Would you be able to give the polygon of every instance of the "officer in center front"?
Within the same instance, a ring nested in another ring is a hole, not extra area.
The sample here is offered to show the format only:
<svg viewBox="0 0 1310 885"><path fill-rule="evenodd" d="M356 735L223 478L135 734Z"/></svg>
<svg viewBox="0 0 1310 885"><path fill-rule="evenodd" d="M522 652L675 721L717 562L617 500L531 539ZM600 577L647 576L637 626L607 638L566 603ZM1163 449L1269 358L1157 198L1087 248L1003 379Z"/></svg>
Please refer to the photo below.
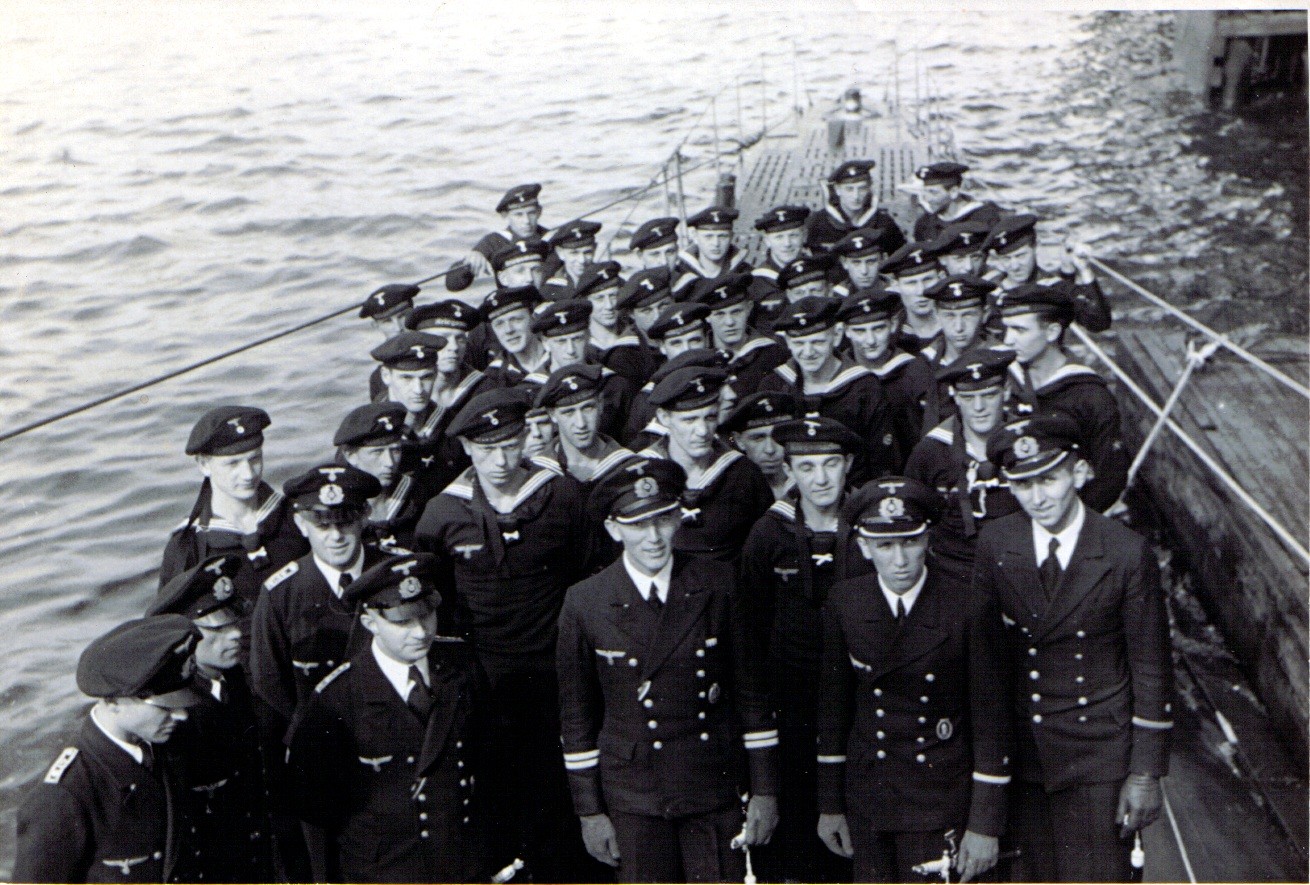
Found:
<svg viewBox="0 0 1310 885"><path fill-rule="evenodd" d="M591 493L588 510L625 549L621 558L594 576L569 588L560 617L557 653L564 760L586 847L595 858L616 867L621 882L739 882L746 869L733 841L740 830L747 845L767 844L777 823L777 733L739 612L735 576L729 564L673 552L685 472L671 460L642 458L610 474ZM743 829L738 791L745 786L751 793ZM742 744L748 757L749 783L738 780Z"/></svg>
<svg viewBox="0 0 1310 885"><path fill-rule="evenodd" d="M867 485L849 499L845 514L856 527L861 550L877 571L833 586L824 615L823 660L820 682L818 758L819 834L834 853L854 858L856 882L915 882L912 866L942 856L946 830L963 833L954 867L962 882L989 870L998 858L998 838L1005 826L1004 788L1010 781L1010 724L1001 618L991 597L941 582L928 559L927 529L940 513L941 501L933 490L905 477L889 477Z"/></svg>

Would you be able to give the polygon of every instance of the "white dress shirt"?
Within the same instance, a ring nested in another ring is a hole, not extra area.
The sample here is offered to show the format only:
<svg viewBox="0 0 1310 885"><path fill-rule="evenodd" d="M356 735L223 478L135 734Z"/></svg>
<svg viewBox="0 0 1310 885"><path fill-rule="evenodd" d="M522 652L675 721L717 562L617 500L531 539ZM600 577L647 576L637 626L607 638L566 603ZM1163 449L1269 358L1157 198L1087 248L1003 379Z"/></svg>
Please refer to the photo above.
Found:
<svg viewBox="0 0 1310 885"><path fill-rule="evenodd" d="M897 594L887 588L880 576L878 580L879 586L894 616L897 609L897 601L900 600L903 604L906 616L911 611L926 582L927 570L925 565L919 578L912 587L903 594Z"/></svg>
<svg viewBox="0 0 1310 885"><path fill-rule="evenodd" d="M407 701L414 684L409 672L411 666L417 667L424 678L427 685L431 686L431 678L426 657L420 659L411 665L397 661L384 653L379 647L376 638L371 646L371 651L383 674L392 685L403 701Z"/></svg>
<svg viewBox="0 0 1310 885"><path fill-rule="evenodd" d="M672 556L654 576L644 574L634 565L625 551L622 558L625 569L644 601L649 601L650 588L654 583L660 603L667 602L671 578L672 566Z"/></svg>
<svg viewBox="0 0 1310 885"><path fill-rule="evenodd" d="M91 719L100 731L114 743L128 754L139 764L144 764L144 751L141 746L124 741L116 736L101 722L94 706L91 711Z"/></svg>
<svg viewBox="0 0 1310 885"><path fill-rule="evenodd" d="M1036 522L1032 521L1034 547L1036 558L1036 564L1040 568L1047 558L1049 553L1050 539L1055 538L1059 543L1056 554L1062 570L1067 570L1085 520L1086 510L1081 500L1076 500L1074 504L1076 512L1069 525L1059 533L1053 534Z"/></svg>
<svg viewBox="0 0 1310 885"><path fill-rule="evenodd" d="M358 579L363 572L363 550L361 549L353 565L343 571L326 563L316 555L313 558L315 564L322 574L333 593L340 599L343 593L340 583L340 576L344 573L350 574L353 579Z"/></svg>

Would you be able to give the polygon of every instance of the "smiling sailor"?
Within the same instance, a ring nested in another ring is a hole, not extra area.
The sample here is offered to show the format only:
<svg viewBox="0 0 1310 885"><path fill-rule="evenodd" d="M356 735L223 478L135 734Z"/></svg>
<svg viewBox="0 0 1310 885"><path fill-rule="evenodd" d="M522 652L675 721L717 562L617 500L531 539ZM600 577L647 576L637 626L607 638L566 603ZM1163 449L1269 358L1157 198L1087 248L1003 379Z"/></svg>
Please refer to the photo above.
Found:
<svg viewBox="0 0 1310 885"><path fill-rule="evenodd" d="M199 633L188 618L180 615L162 615L125 622L92 642L81 654L77 668L77 688L97 701L83 721L76 740L60 754L18 810L15 882L170 882L181 851L180 785L174 760L164 747L197 698L190 684L195 665L192 655Z"/></svg>

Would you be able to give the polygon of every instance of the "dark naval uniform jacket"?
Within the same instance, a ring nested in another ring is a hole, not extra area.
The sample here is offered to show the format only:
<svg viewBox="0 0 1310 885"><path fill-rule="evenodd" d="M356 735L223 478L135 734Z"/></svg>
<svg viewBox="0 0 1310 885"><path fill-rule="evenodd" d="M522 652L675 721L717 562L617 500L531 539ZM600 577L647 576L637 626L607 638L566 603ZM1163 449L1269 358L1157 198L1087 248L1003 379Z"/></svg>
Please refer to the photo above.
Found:
<svg viewBox="0 0 1310 885"><path fill-rule="evenodd" d="M894 350L882 365L871 369L880 382L887 407L887 414L901 459L907 458L922 437L925 431L925 409L935 381L932 370L925 360L916 359L914 355L901 350ZM898 472L899 466L892 472Z"/></svg>
<svg viewBox="0 0 1310 885"><path fill-rule="evenodd" d="M1001 610L1006 644L1013 666L1019 777L1053 792L1072 786L1121 781L1130 773L1161 776L1167 773L1173 697L1171 649L1163 594L1153 553L1143 537L1088 508L1076 547L1051 600L1047 601L1037 569L1031 520L1021 512L984 525L978 537L974 589L991 597Z"/></svg>
<svg viewBox="0 0 1310 885"><path fill-rule="evenodd" d="M903 233L886 209L871 207L855 220L848 219L840 208L831 202L826 202L823 211L811 212L806 221L807 236L806 245L813 253L830 251L832 246L852 231L863 228L872 228L891 232L884 240L888 256L904 245L906 241Z"/></svg>
<svg viewBox="0 0 1310 885"><path fill-rule="evenodd" d="M968 452L958 416L953 416L930 431L911 453L904 474L936 490L946 502L941 519L930 528L931 552L940 577L949 577L952 586L967 587L971 583L978 530L987 522L1019 511L1019 505L996 466L985 457L979 458Z"/></svg>
<svg viewBox="0 0 1310 885"><path fill-rule="evenodd" d="M643 341L635 328L630 327L607 348L603 349L590 341L586 349L586 362L602 366L623 377L634 391L642 388L663 360L660 352Z"/></svg>
<svg viewBox="0 0 1310 885"><path fill-rule="evenodd" d="M841 582L833 588L826 611L819 711L819 808L822 813L844 814L847 808L861 808L879 832L912 832L961 827L989 836L999 836L1004 824L1004 786L1010 782L1011 734L1001 622L994 602L986 596L941 584L929 563L926 581L915 603L899 627L874 574Z"/></svg>
<svg viewBox="0 0 1310 885"><path fill-rule="evenodd" d="M411 550L414 543L414 532L427 502L438 489L433 483L434 473L410 471L401 474L391 489L372 501L372 509L365 531L365 540L388 554L401 555ZM415 457L408 453L401 458Z"/></svg>
<svg viewBox="0 0 1310 885"><path fill-rule="evenodd" d="M750 270L751 279L747 292L754 306L751 322L758 327L768 330L772 330L772 323L787 303L785 294L778 283L778 277L782 267L769 252L761 265Z"/></svg>
<svg viewBox="0 0 1310 885"><path fill-rule="evenodd" d="M561 615L557 658L564 758L577 815L614 812L669 818L707 814L737 805L741 787L762 795L777 795L776 731L735 603L735 578L729 564L675 555L667 600L658 612L641 597L621 559L568 591ZM743 745L749 765L741 766Z"/></svg>
<svg viewBox="0 0 1310 885"><path fill-rule="evenodd" d="M701 263L699 256L689 251L679 251L672 275L673 282L671 288L675 300L684 300L692 285L699 279L708 279L719 280L735 274L751 272L752 266L746 259L746 254L731 244L720 264L720 271L713 273Z"/></svg>
<svg viewBox="0 0 1310 885"><path fill-rule="evenodd" d="M297 806L305 820L325 828L341 882L461 882L487 880L489 873L483 868L475 788L477 767L473 732L477 687L476 665L465 642L440 636L427 656L434 704L426 722L421 722L383 673L370 646L362 649L318 684L289 735L289 761L295 776Z"/></svg>
<svg viewBox="0 0 1310 885"><path fill-rule="evenodd" d="M18 810L15 882L175 882L175 868L181 849L182 826L180 780L165 747L157 747L152 769L141 765L100 730L88 714L73 745L64 749Z"/></svg>
<svg viewBox="0 0 1310 885"><path fill-rule="evenodd" d="M431 491L428 497L437 492L456 477L471 463L458 440L447 435L445 430L461 409L472 397L500 385L500 380L490 372L474 369L467 372L456 386L449 402L445 406L434 400L414 424L406 427L406 440L407 446L405 468L415 473L422 489ZM420 514L426 498L417 505Z"/></svg>
<svg viewBox="0 0 1310 885"><path fill-rule="evenodd" d="M913 231L915 243L925 242L936 238L947 227L953 224L967 222L978 222L992 225L1002 216L1002 209L991 201L979 201L967 195L960 195L967 201L962 211L949 220L944 219L937 213L924 212L915 222Z"/></svg>
<svg viewBox="0 0 1310 885"><path fill-rule="evenodd" d="M535 457L511 513L497 513L486 499L472 467L430 501L417 530L417 547L436 555L454 581L453 630L471 639L479 660L494 685L502 674L522 670L553 670L557 620L566 588L589 573L593 544L581 485L550 459Z"/></svg>
<svg viewBox="0 0 1310 885"><path fill-rule="evenodd" d="M755 522L776 500L768 482L755 464L738 451L716 443L714 462L693 485L689 483L682 496L680 511L681 523L673 542L675 550L693 556L710 558L726 562L735 562L739 557L746 538ZM669 458L667 437L653 443L639 454L656 458Z"/></svg>
<svg viewBox="0 0 1310 885"><path fill-rule="evenodd" d="M762 380L778 367L790 360L790 353L786 346L775 338L748 331L748 337L740 349L732 358L727 367L729 374L729 383L740 399L757 392Z"/></svg>
<svg viewBox="0 0 1310 885"><path fill-rule="evenodd" d="M1092 509L1102 513L1113 504L1126 486L1130 456L1124 446L1120 413L1114 396L1101 376L1094 369L1072 362L1063 366L1039 388L1034 388L1024 368L1016 361L1010 365L1008 384L1012 393L1011 408L1015 418L1025 417L1037 409L1057 409L1070 415L1078 424L1083 445L1082 455L1092 467L1093 475L1080 491L1080 497Z"/></svg>

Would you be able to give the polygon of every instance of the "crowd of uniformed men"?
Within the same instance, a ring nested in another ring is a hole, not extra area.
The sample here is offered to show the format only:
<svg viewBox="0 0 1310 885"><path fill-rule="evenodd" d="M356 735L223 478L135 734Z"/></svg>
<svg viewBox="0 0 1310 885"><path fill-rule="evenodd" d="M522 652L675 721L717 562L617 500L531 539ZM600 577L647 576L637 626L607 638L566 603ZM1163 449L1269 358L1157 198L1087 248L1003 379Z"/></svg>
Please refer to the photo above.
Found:
<svg viewBox="0 0 1310 885"><path fill-rule="evenodd" d="M263 409L226 404L200 416L185 447L204 477L191 514L166 542L158 594L144 614L94 641L78 660L78 687L95 701L78 734L27 796L18 818L17 881L742 881L747 861L765 882L917 881L912 865L941 858L951 830L953 876L1045 881L1128 880L1133 834L1158 816L1171 724L1171 658L1158 569L1144 540L1103 514L1123 492L1127 464L1115 402L1098 373L1073 361L1062 344L1071 322L1103 331L1110 314L1082 250L1069 247L1056 273L1035 264L1038 219L968 197L959 164L925 166L912 241L872 198L871 162L847 161L831 172L822 210L782 204L754 220L768 255L753 268L733 242L734 208L714 205L685 219L651 218L630 236L632 266L596 259L598 223L576 220L546 231L537 184L511 188L496 207L507 226L476 243L463 268L496 281L478 306L457 298L417 304L417 286L384 285L359 310L381 333L367 400L338 423L322 462L275 489L262 480Z"/></svg>

